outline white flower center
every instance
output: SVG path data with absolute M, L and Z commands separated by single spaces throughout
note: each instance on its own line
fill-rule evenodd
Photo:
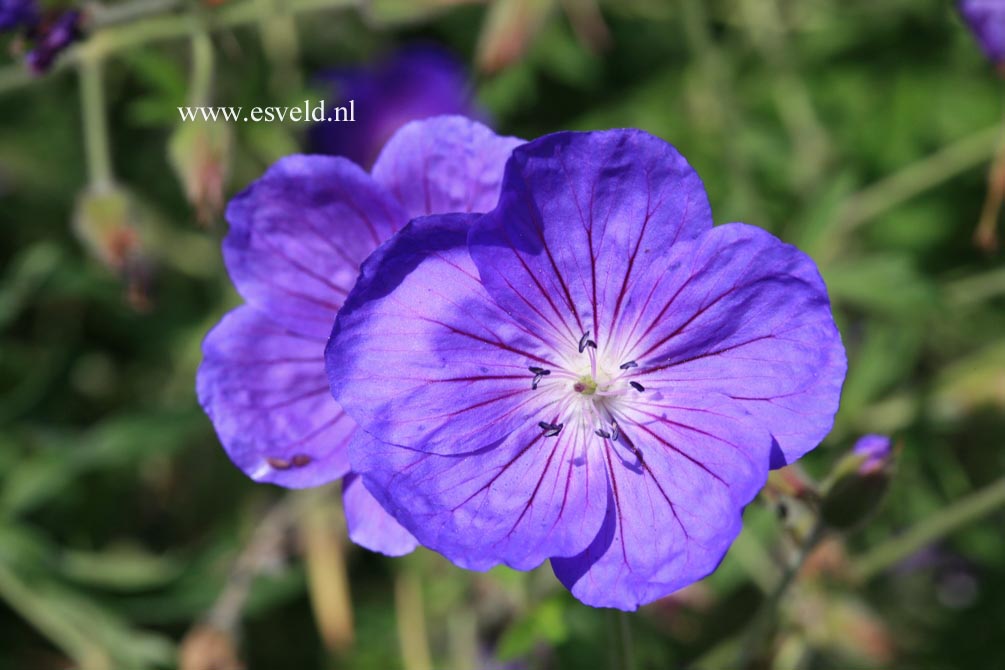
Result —
M 557 436 L 562 430 L 572 430 L 601 439 L 617 440 L 620 432 L 619 421 L 632 398 L 646 390 L 640 383 L 631 379 L 639 365 L 634 361 L 614 361 L 610 354 L 611 348 L 600 349 L 586 332 L 578 343 L 578 351 L 574 349 L 561 356 L 563 365 L 560 369 L 529 368 L 534 375 L 533 388 L 546 395 L 548 414 L 539 424 L 546 437 Z

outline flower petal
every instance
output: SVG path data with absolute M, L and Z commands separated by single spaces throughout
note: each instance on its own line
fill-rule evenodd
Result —
M 589 475 L 592 465 L 582 455 L 579 435 L 570 429 L 548 438 L 538 423 L 557 417 L 548 395 L 533 391 L 531 365 L 555 366 L 542 354 L 548 349 L 540 337 L 513 322 L 485 293 L 465 247 L 471 216 L 453 215 L 415 220 L 365 263 L 360 280 L 338 318 L 326 355 L 333 394 L 372 437 L 360 432 L 350 448 L 353 470 L 363 474 L 374 497 L 423 543 L 466 568 L 485 569 L 501 562 L 526 570 L 552 555 L 572 555 L 586 547 L 601 525 L 607 493 L 601 462 L 592 463 L 600 478 Z
M 403 556 L 414 550 L 418 544 L 417 540 L 403 527 L 390 516 L 367 489 L 361 477 L 350 472 L 343 480 L 343 503 L 350 539 L 356 544 L 372 551 L 391 556 Z
M 408 219 L 395 201 L 359 167 L 347 159 L 319 156 L 292 156 L 278 161 L 262 177 L 233 199 L 226 213 L 231 228 L 224 242 L 224 258 L 235 285 L 246 301 L 292 332 L 324 338 L 330 333 L 334 317 L 357 277 L 360 263 Z
M 462 116 L 441 116 L 422 121 L 412 121 L 398 130 L 385 146 L 372 170 L 373 178 L 394 195 L 407 212 L 409 219 L 433 214 L 485 212 L 497 205 L 504 166 L 513 149 L 523 143 L 519 138 L 498 136 L 484 125 Z
M 677 389 L 693 393 L 720 392 L 743 406 L 776 439 L 785 463 L 773 462 L 773 467 L 790 463 L 817 446 L 832 427 L 846 370 L 846 356 L 831 312 L 826 288 L 811 258 L 753 225 L 727 224 L 672 249 L 666 265 L 639 277 L 638 300 L 626 309 L 619 331 L 623 334 L 624 357 L 638 362 L 634 378 L 648 389 Z
M 471 253 L 483 281 L 495 300 L 529 326 L 575 344 L 587 329 L 602 346 L 629 297 L 634 278 L 676 242 L 697 236 L 712 227 L 711 211 L 702 182 L 684 158 L 665 141 L 639 130 L 617 130 L 601 132 L 552 134 L 516 148 L 506 170 L 499 206 L 476 223 L 470 236 Z
M 604 525 L 589 548 L 576 557 L 551 559 L 555 574 L 580 600 L 589 605 L 634 610 L 706 576 L 715 569 L 740 530 L 742 509 L 765 483 L 772 439 L 728 398 L 717 395 L 673 393 L 643 408 L 630 411 L 622 420 L 620 442 L 605 442 L 604 453 L 611 494 Z
M 209 334 L 203 344 L 204 357 L 198 372 L 197 387 L 199 401 L 209 416 L 224 447 L 233 462 L 252 479 L 292 488 L 304 488 L 334 481 L 348 472 L 348 442 L 356 428 L 331 397 L 325 375 L 323 357 L 324 342 L 292 332 L 273 322 L 251 307 L 243 305 L 225 316 Z

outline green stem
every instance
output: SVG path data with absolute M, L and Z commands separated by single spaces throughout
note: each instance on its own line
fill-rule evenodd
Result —
M 853 563 L 852 574 L 860 583 L 869 580 L 929 545 L 1005 506 L 1005 476 L 990 485 L 959 500 L 932 515 L 909 530 L 878 545 Z
M 635 670 L 636 667 L 630 617 L 629 613 L 622 611 L 617 611 L 618 623 L 617 627 L 621 653 L 621 670 Z
M 991 158 L 998 151 L 1000 125 L 990 127 L 957 141 L 862 190 L 848 199 L 839 213 L 833 233 L 838 237 L 843 237 L 895 207 L 929 189 Z M 832 257 L 840 245 L 830 245 Z
M 395 601 L 397 632 L 402 658 L 402 665 L 405 670 L 430 670 L 433 666 L 428 641 L 421 583 L 418 579 L 406 566 L 395 576 Z
M 208 105 L 212 96 L 212 88 L 214 65 L 214 54 L 212 41 L 207 31 L 202 30 L 193 34 L 191 42 L 191 53 L 192 57 L 190 97 L 191 105 L 196 107 Z
M 71 49 L 60 58 L 52 70 L 56 72 L 91 58 L 102 59 L 141 45 L 147 45 L 154 42 L 190 37 L 200 31 L 207 29 L 211 31 L 237 27 L 259 21 L 261 10 L 258 0 L 247 0 L 243 2 L 230 2 L 213 11 L 201 12 L 199 19 L 187 14 L 175 14 L 148 16 L 126 23 L 112 25 L 96 30 L 77 46 Z M 285 4 L 285 12 L 290 16 L 317 11 L 332 9 L 342 9 L 359 6 L 363 0 L 288 0 Z M 23 66 L 18 65 L 0 69 L 0 94 L 20 88 L 38 79 L 27 74 Z
M 111 661 L 108 655 L 93 641 L 70 619 L 63 616 L 58 608 L 48 607 L 46 599 L 41 596 L 0 561 L 0 598 L 28 622 L 77 662 L 83 670 L 103 670 L 111 667 Z
M 91 188 L 97 191 L 107 190 L 112 186 L 114 181 L 107 123 L 101 59 L 89 58 L 79 62 L 81 102 L 86 157 Z
M 773 590 L 757 612 L 747 631 L 740 653 L 740 657 L 737 667 L 743 670 L 754 666 L 760 652 L 770 640 L 773 627 L 780 606 L 786 594 L 798 575 L 807 558 L 822 538 L 824 533 L 824 524 L 819 520 L 804 541 L 796 559 L 785 571 Z
M 740 116 L 741 106 L 733 94 L 735 77 L 727 61 L 716 44 L 709 24 L 705 0 L 682 0 L 681 11 L 685 35 L 710 94 L 720 103 L 718 107 L 720 116 L 715 130 L 721 137 L 730 138 L 738 136 L 742 123 Z M 741 203 L 749 221 L 764 221 L 760 197 L 753 183 L 750 167 L 742 148 L 735 141 L 726 141 L 727 163 L 736 200 Z

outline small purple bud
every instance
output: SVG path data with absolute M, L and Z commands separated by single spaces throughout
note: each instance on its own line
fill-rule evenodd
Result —
M 892 457 L 892 442 L 888 436 L 876 434 L 869 434 L 860 438 L 855 444 L 852 450 L 855 455 L 866 457 L 864 461 L 859 465 L 857 470 L 859 474 L 864 475 L 874 474 L 885 468 L 889 463 Z
M 884 435 L 870 434 L 859 439 L 849 453 L 839 461 L 824 492 L 821 507 L 821 516 L 830 527 L 841 529 L 849 529 L 859 524 L 877 509 L 888 488 L 891 472 L 890 466 L 893 455 L 890 438 Z
M 964 21 L 988 59 L 998 66 L 1005 66 L 1005 0 L 960 0 L 957 5 L 958 10 Z

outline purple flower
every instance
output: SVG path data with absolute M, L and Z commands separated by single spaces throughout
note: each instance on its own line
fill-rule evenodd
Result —
M 349 473 L 347 446 L 357 427 L 330 396 L 324 361 L 324 347 L 337 313 L 357 277 L 360 263 L 378 246 L 415 216 L 452 211 L 486 211 L 496 203 L 504 162 L 519 139 L 498 137 L 478 123 L 459 117 L 442 117 L 404 126 L 386 146 L 370 175 L 345 158 L 319 156 L 291 156 L 278 162 L 231 202 L 226 214 L 231 228 L 224 242 L 224 258 L 234 284 L 247 303 L 227 315 L 207 336 L 197 382 L 198 396 L 230 458 L 251 478 L 292 488 L 310 487 L 331 482 Z M 416 546 L 414 539 L 391 519 L 356 480 L 348 478 L 343 489 L 350 536 L 363 546 L 390 554 L 406 553 Z
M 43 20 L 32 28 L 28 36 L 34 40 L 34 46 L 27 54 L 25 60 L 30 70 L 36 74 L 40 74 L 48 71 L 60 53 L 82 36 L 80 28 L 81 16 L 80 12 L 73 10 L 68 10 L 56 15 L 52 18 Z
M 415 46 L 398 51 L 389 58 L 366 69 L 350 69 L 328 72 L 322 79 L 333 87 L 338 95 L 336 106 L 355 100 L 356 121 L 352 123 L 319 123 L 311 128 L 309 138 L 311 150 L 318 153 L 344 156 L 367 168 L 372 165 L 385 142 L 405 123 L 434 116 L 456 114 L 477 118 L 483 117 L 474 102 L 472 89 L 465 66 L 443 49 L 431 46 Z
M 0 32 L 31 27 L 38 21 L 39 14 L 36 0 L 0 0 Z
M 891 440 L 887 435 L 869 434 L 860 438 L 853 447 L 853 452 L 856 456 L 865 458 L 856 469 L 860 475 L 868 475 L 882 471 L 889 463 L 892 457 L 892 445 Z
M 712 572 L 741 528 L 741 511 L 763 485 L 771 462 L 791 462 L 816 446 L 832 426 L 847 363 L 823 283 L 811 259 L 758 228 L 736 223 L 714 228 L 707 196 L 698 176 L 674 147 L 639 130 L 553 134 L 517 148 L 506 166 L 498 208 L 483 216 L 434 216 L 414 221 L 369 258 L 335 325 L 325 357 L 334 396 L 361 426 L 350 447 L 350 462 L 379 502 L 423 543 L 465 568 L 483 570 L 499 563 L 528 570 L 550 557 L 557 577 L 584 603 L 627 609 L 658 599 Z
M 989 60 L 998 65 L 1005 63 L 1005 0 L 961 0 L 958 4 L 958 10 L 983 51 Z

